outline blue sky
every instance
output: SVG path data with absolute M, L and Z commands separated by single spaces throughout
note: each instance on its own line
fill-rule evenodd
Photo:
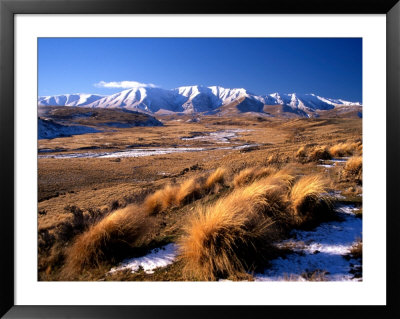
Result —
M 332 98 L 341 98 L 352 101 L 362 101 L 362 38 L 357 38 L 39 38 L 38 43 L 38 74 L 39 96 L 72 93 L 92 93 L 108 95 L 121 91 L 130 86 L 155 86 L 167 89 L 188 85 L 217 85 L 229 88 L 246 88 L 251 92 L 259 95 L 276 92 L 285 93 L 315 93 L 321 96 Z

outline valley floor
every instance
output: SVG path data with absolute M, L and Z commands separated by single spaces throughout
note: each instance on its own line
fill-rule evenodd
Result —
M 195 276 L 183 276 L 184 270 L 188 267 L 185 258 L 181 258 L 181 240 L 185 236 L 190 218 L 200 207 L 210 207 L 235 191 L 234 178 L 246 168 L 270 168 L 276 171 L 290 170 L 295 182 L 303 176 L 320 175 L 328 180 L 327 191 L 335 213 L 334 218 L 322 221 L 305 228 L 289 227 L 273 240 L 273 254 L 260 268 L 249 264 L 244 277 L 226 276 L 218 272 L 216 280 L 362 280 L 362 260 L 356 248 L 362 244 L 362 182 L 356 172 L 345 170 L 352 156 L 362 156 L 362 119 L 274 119 L 266 117 L 242 116 L 227 118 L 209 116 L 201 118 L 198 122 L 187 116 L 164 116 L 159 118 L 165 126 L 150 127 L 115 128 L 111 131 L 39 140 L 38 161 L 38 273 L 41 280 L 200 280 Z M 223 181 L 211 190 L 185 198 L 181 203 L 158 209 L 151 214 L 151 228 L 146 229 L 139 245 L 137 237 L 126 239 L 118 237 L 112 244 L 100 247 L 102 260 L 84 268 L 73 274 L 67 270 L 71 252 L 81 236 L 88 236 L 89 231 L 113 216 L 134 205 L 142 209 L 149 197 L 157 191 L 170 187 L 178 189 L 188 180 L 204 180 L 219 168 L 225 168 Z M 353 149 L 337 153 L 332 147 L 347 144 L 355 145 Z M 133 244 L 123 249 L 117 243 L 130 240 Z

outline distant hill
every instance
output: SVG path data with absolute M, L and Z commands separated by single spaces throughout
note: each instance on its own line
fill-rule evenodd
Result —
M 38 139 L 62 137 L 80 134 L 100 132 L 112 128 L 123 128 L 141 126 L 162 126 L 162 123 L 150 115 L 133 111 L 121 109 L 96 109 L 83 107 L 51 106 L 39 106 L 38 111 Z

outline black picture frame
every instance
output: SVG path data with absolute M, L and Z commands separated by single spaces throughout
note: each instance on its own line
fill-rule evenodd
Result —
M 3 188 L 1 195 L 2 199 L 0 241 L 1 245 L 0 280 L 0 314 L 6 318 L 170 318 L 242 318 L 252 315 L 273 318 L 294 316 L 298 318 L 325 316 L 339 318 L 356 318 L 360 317 L 387 318 L 400 318 L 399 295 L 397 291 L 400 282 L 398 272 L 400 251 L 397 246 L 399 239 L 399 213 L 396 199 L 399 174 L 400 150 L 398 140 L 400 133 L 400 5 L 397 0 L 283 0 L 257 1 L 253 0 L 224 2 L 220 0 L 203 0 L 199 3 L 180 0 L 23 0 L 0 0 L 0 63 L 0 143 L 2 151 L 0 177 Z M 387 23 L 386 41 L 387 45 L 387 98 L 386 139 L 387 215 L 387 302 L 386 306 L 27 306 L 15 305 L 14 300 L 14 168 L 14 14 L 45 14 L 217 14 L 304 14 L 385 14 Z

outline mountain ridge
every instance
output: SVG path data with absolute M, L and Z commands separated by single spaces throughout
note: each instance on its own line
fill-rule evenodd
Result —
M 69 94 L 53 96 L 42 96 L 38 98 L 38 106 L 82 106 L 92 108 L 117 108 L 128 109 L 152 114 L 163 111 L 178 113 L 191 114 L 195 113 L 214 114 L 220 111 L 221 107 L 236 101 L 240 101 L 236 106 L 236 110 L 241 113 L 252 112 L 263 113 L 264 106 L 284 106 L 286 112 L 292 112 L 298 114 L 305 114 L 309 117 L 319 111 L 331 110 L 338 106 L 361 107 L 361 103 L 348 101 L 341 99 L 334 99 L 322 97 L 312 93 L 308 94 L 299 94 L 295 93 L 283 94 L 279 92 L 262 95 L 256 95 L 243 88 L 236 88 L 232 89 L 219 86 L 207 86 L 191 85 L 168 90 L 159 88 L 135 88 L 127 89 L 117 93 L 106 96 L 91 94 Z

